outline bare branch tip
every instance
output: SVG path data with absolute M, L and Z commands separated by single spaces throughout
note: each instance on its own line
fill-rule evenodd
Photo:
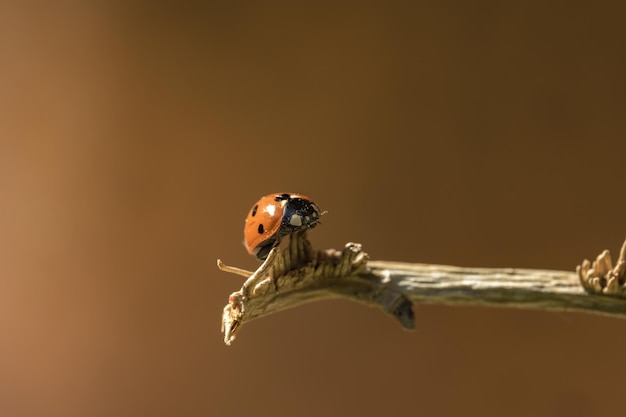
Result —
M 626 239 L 621 247 L 617 262 L 614 267 L 609 250 L 605 250 L 597 256 L 593 263 L 585 259 L 581 265 L 577 266 L 576 271 L 579 277 L 581 284 L 587 293 L 594 294 L 599 294 L 626 297 Z

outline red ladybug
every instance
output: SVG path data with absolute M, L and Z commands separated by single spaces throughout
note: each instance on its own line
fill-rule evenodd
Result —
M 245 221 L 244 230 L 244 244 L 249 254 L 254 255 L 261 260 L 266 259 L 272 248 L 278 245 L 283 237 L 305 228 L 313 228 L 318 224 L 321 213 L 318 207 L 307 196 L 291 193 L 276 193 L 262 197 L 251 209 Z

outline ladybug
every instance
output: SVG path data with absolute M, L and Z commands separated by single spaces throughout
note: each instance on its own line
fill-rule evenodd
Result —
M 262 197 L 251 209 L 245 221 L 244 230 L 244 244 L 249 254 L 254 255 L 260 260 L 266 259 L 271 249 L 278 245 L 282 238 L 305 228 L 313 228 L 318 224 L 321 213 L 318 207 L 307 196 L 291 193 L 276 193 Z

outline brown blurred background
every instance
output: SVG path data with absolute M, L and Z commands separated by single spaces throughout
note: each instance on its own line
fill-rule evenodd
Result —
M 415 2 L 410 5 L 362 3 L 358 7 L 334 4 L 199 6 L 63 2 L 59 4 L 11 1 L 0 5 L 0 416 L 370 416 L 393 415 L 456 416 L 607 416 L 622 412 L 626 321 L 580 314 L 431 306 L 416 307 L 417 332 L 408 333 L 379 311 L 346 301 L 318 302 L 245 325 L 232 347 L 225 347 L 218 327 L 222 308 L 243 280 L 216 270 L 215 259 L 250 269 L 259 265 L 242 247 L 243 218 L 257 197 L 274 191 L 297 191 L 311 196 L 328 214 L 310 237 L 318 248 L 340 247 L 347 241 L 361 242 L 373 259 L 475 266 L 571 269 L 606 248 L 616 252 L 626 233 L 624 178 L 626 142 L 625 29 L 621 2 Z

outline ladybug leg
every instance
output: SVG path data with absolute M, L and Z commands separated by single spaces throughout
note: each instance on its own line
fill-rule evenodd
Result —
M 264 261 L 268 256 L 270 251 L 275 247 L 279 245 L 281 239 L 274 237 L 269 239 L 255 249 L 255 254 L 258 259 Z

